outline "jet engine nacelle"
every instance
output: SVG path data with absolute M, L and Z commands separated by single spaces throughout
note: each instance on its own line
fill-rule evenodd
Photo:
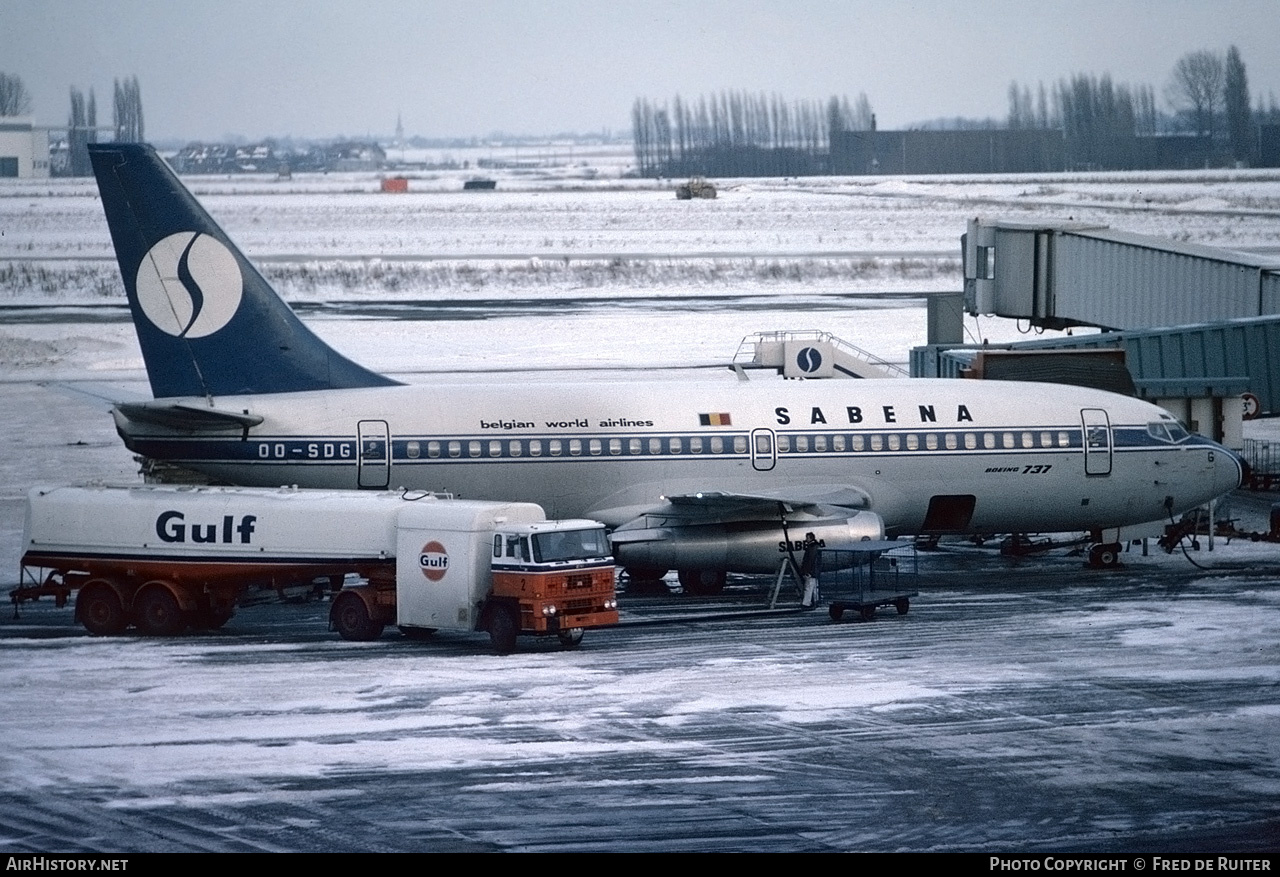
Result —
M 784 559 L 792 556 L 798 564 L 808 548 L 851 548 L 864 541 L 884 539 L 884 522 L 877 513 L 861 511 L 848 518 L 801 519 L 788 522 L 785 528 L 780 523 L 744 522 L 660 525 L 634 528 L 624 526 L 612 534 L 614 560 L 623 567 L 636 568 L 716 570 L 747 573 L 775 573 Z

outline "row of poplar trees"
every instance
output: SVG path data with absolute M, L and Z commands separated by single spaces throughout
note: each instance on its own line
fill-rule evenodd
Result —
M 824 173 L 832 131 L 872 129 L 875 117 L 864 93 L 851 104 L 847 97 L 834 97 L 823 101 L 787 101 L 777 95 L 754 94 L 738 91 L 727 91 L 689 101 L 677 95 L 670 104 L 656 104 L 645 98 L 636 99 L 632 111 L 634 149 L 641 176 L 779 176 Z
M 84 176 L 92 173 L 87 150 L 87 143 L 97 142 L 98 133 L 96 99 L 93 89 L 89 90 L 87 99 L 80 89 L 72 87 L 70 92 L 71 108 L 68 124 L 69 172 L 71 176 Z M 144 140 L 144 121 L 140 90 L 137 77 L 133 76 L 114 80 L 113 113 L 114 141 L 137 142 Z

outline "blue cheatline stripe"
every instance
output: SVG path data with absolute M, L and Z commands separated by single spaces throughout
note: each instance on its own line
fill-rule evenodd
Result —
M 750 457 L 750 433 L 736 431 L 711 435 L 687 432 L 623 434 L 538 435 L 395 437 L 391 442 L 391 460 L 396 466 L 503 461 L 513 463 L 588 460 L 742 460 Z M 773 451 L 779 459 L 820 459 L 1046 454 L 1081 451 L 1083 443 L 1080 427 L 1007 428 L 885 431 L 775 430 Z M 300 464 L 319 466 L 349 466 L 359 460 L 359 442 L 352 436 L 279 437 L 258 436 L 250 438 L 138 438 L 131 441 L 136 451 L 158 459 L 209 463 Z M 1192 437 L 1175 444 L 1153 438 L 1144 427 L 1113 427 L 1111 448 L 1117 452 L 1193 446 L 1217 447 L 1204 438 Z M 378 442 L 377 455 L 362 461 L 367 465 L 385 465 L 385 442 Z M 723 443 L 719 453 L 712 450 L 712 441 L 718 439 Z M 947 436 L 954 436 L 957 448 L 946 447 Z M 693 439 L 702 439 L 701 451 L 693 451 Z M 970 435 L 978 446 L 965 447 L 965 437 Z M 994 448 L 985 444 L 988 435 L 996 436 Z M 928 435 L 936 438 L 936 448 L 927 447 Z M 1032 446 L 1023 445 L 1023 435 L 1031 435 Z M 552 442 L 560 443 L 559 453 L 551 453 Z M 1005 436 L 1012 436 L 1013 447 L 1004 446 Z M 671 452 L 672 439 L 677 441 L 680 452 Z M 578 443 L 577 453 L 570 451 L 572 442 Z M 917 447 L 907 446 L 913 438 Z

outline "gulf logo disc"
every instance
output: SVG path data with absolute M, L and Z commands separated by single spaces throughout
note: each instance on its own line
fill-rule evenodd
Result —
M 442 580 L 447 573 L 449 559 L 445 547 L 437 541 L 430 541 L 423 546 L 419 556 L 419 565 L 423 574 L 429 581 L 438 582 Z

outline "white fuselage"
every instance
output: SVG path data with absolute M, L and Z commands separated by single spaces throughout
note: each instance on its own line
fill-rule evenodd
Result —
M 755 379 L 748 381 L 420 385 L 216 398 L 215 408 L 263 417 L 258 426 L 193 433 L 116 418 L 129 448 L 236 484 L 344 488 L 405 487 L 446 491 L 458 497 L 537 502 L 553 517 L 589 517 L 619 526 L 669 496 L 709 491 L 749 494 L 843 488 L 864 494 L 891 533 L 942 531 L 985 533 L 1087 530 L 1154 521 L 1202 504 L 1238 486 L 1242 474 L 1236 457 L 1208 440 L 1149 431 L 1150 423 L 1175 423 L 1164 411 L 1146 402 L 1100 391 L 1050 384 L 953 380 L 795 380 Z M 203 407 L 207 399 L 168 400 Z

